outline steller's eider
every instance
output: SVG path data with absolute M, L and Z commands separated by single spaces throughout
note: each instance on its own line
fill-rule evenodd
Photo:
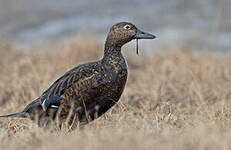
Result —
M 67 72 L 53 83 L 41 96 L 27 105 L 23 111 L 1 116 L 0 117 L 17 117 L 28 118 L 36 122 L 40 126 L 46 126 L 48 122 L 54 122 L 58 118 L 61 123 L 68 121 L 68 124 L 76 123 L 85 124 L 94 119 L 100 116 L 110 109 L 120 98 L 126 83 L 128 70 L 126 62 L 121 52 L 121 47 L 127 43 L 134 39 L 153 39 L 156 37 L 151 34 L 143 32 L 134 25 L 127 22 L 121 22 L 112 26 L 106 40 L 104 50 L 104 55 L 102 59 L 98 61 L 81 64 Z

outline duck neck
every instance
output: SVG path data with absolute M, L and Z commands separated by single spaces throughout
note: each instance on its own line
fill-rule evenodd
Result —
M 104 55 L 103 59 L 108 58 L 117 58 L 122 56 L 121 50 L 121 46 L 116 46 L 109 44 L 106 42 L 105 44 L 104 51 Z
M 114 46 L 106 44 L 105 43 L 104 54 L 103 59 L 101 61 L 104 65 L 109 66 L 117 66 L 118 68 L 118 65 L 123 68 L 127 69 L 127 64 L 125 59 L 122 54 L 121 50 L 121 46 Z

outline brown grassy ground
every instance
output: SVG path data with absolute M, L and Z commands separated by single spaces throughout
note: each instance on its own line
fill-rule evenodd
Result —
M 15 149 L 26 149 L 40 150 L 51 149 L 62 150 L 75 149 L 88 150 L 92 149 L 97 150 L 112 150 L 127 149 L 138 150 L 153 149 L 174 150 L 178 149 L 183 150 L 193 150 L 197 149 L 204 150 L 231 149 L 231 60 L 222 58 L 215 57 L 207 53 L 194 54 L 187 50 L 171 50 L 162 52 L 158 52 L 149 57 L 137 56 L 131 52 L 124 51 L 129 65 L 129 76 L 126 88 L 118 105 L 114 107 L 102 117 L 92 122 L 83 129 L 78 129 L 72 132 L 60 131 L 53 131 L 41 129 L 27 119 L 0 119 L 0 149 L 6 150 Z M 52 82 L 66 71 L 79 63 L 100 58 L 102 54 L 102 45 L 90 38 L 86 41 L 80 38 L 77 38 L 72 41 L 61 48 L 53 51 L 48 48 L 37 51 L 13 51 L 9 45 L 0 45 L 0 114 L 14 112 L 23 109 L 26 104 L 40 95 Z

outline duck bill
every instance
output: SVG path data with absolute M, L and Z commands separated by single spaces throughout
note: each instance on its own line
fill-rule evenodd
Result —
M 138 29 L 137 28 L 137 32 L 134 38 L 135 39 L 155 39 L 156 37 L 156 36 L 149 33 L 146 33 Z

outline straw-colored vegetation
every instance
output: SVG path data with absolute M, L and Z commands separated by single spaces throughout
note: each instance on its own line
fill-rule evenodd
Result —
M 131 52 L 123 50 L 128 61 L 129 69 L 129 78 L 124 92 L 118 104 L 100 118 L 87 125 L 82 129 L 77 129 L 69 133 L 65 129 L 58 131 L 41 129 L 27 119 L 5 118 L 0 118 L 0 149 L 4 150 L 23 149 L 43 150 L 47 149 L 64 150 L 75 149 L 88 150 L 92 149 L 97 150 L 116 150 L 120 149 L 133 150 L 149 150 L 153 149 L 174 150 L 178 149 L 183 150 L 215 150 L 220 149 L 227 150 L 231 148 L 231 62 L 230 58 L 219 58 L 207 53 L 194 54 L 186 49 L 180 50 L 159 51 L 149 57 L 141 56 L 136 56 Z M 0 114 L 3 114 L 22 110 L 26 104 L 40 95 L 51 83 L 65 72 L 78 64 L 91 60 L 99 59 L 103 53 L 101 44 L 90 38 L 77 38 L 64 46 L 55 50 L 50 50 L 53 48 L 46 48 L 36 51 L 15 51 L 8 45 L 1 44 L 0 49 Z

